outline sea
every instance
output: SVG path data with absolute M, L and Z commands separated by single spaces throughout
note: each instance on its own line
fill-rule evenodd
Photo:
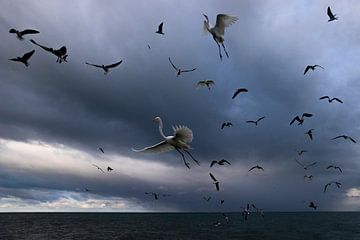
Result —
M 71 239 L 77 240 L 90 239 L 124 239 L 128 240 L 135 239 L 181 239 L 188 240 L 195 239 L 208 240 L 215 239 L 224 240 L 228 239 L 251 240 L 351 240 L 360 240 L 360 212 L 306 212 L 302 213 L 266 213 L 264 218 L 256 214 L 250 214 L 247 220 L 239 213 L 226 213 L 229 221 L 227 224 L 221 213 L 0 213 L 0 240 L 16 240 L 27 239 L 31 240 L 54 239 L 60 239 L 64 240 Z M 216 221 L 222 223 L 215 226 Z

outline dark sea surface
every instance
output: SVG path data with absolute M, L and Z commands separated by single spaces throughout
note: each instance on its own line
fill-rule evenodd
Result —
M 74 239 L 78 240 L 87 239 L 202 239 L 206 240 L 213 239 L 239 239 L 250 240 L 255 239 L 264 240 L 268 239 L 285 240 L 299 239 L 304 240 L 320 239 L 329 240 L 360 240 L 360 213 L 269 213 L 263 218 L 256 214 L 251 214 L 245 223 L 241 214 L 232 213 L 227 214 L 230 220 L 229 224 L 224 223 L 220 226 L 214 228 L 213 223 L 218 220 L 223 222 L 222 214 L 212 213 L 168 213 L 156 214 L 150 213 L 142 214 L 132 213 L 128 214 L 120 213 L 0 213 L 0 240 L 11 239 L 17 240 L 22 239 Z

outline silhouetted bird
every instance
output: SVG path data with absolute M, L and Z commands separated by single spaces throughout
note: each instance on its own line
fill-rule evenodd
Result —
M 103 153 L 104 153 L 104 152 L 103 148 L 99 147 L 98 149 Z
M 264 212 L 264 210 L 256 207 L 253 203 L 252 206 L 256 211 L 258 213 L 262 216 L 260 217 L 265 217 Z
M 257 165 L 255 166 L 254 166 L 248 170 L 248 172 L 252 171 L 254 169 L 258 169 L 264 171 L 264 170 L 261 166 Z
M 159 196 L 166 197 L 171 195 L 167 194 L 161 194 L 153 192 L 145 192 L 146 195 L 153 195 L 154 199 L 157 200 L 159 199 Z
M 342 169 L 340 167 L 333 165 L 329 165 L 326 169 L 334 168 L 335 170 L 338 169 L 342 174 Z
M 176 67 L 171 60 L 170 57 L 168 59 L 172 66 L 176 71 L 176 76 L 178 77 L 181 73 L 186 72 L 191 72 L 196 70 L 196 68 L 191 69 L 187 70 L 181 70 L 181 69 Z
M 313 176 L 314 175 L 304 175 L 304 179 L 307 179 L 312 180 Z
M 244 220 L 246 221 L 248 217 L 248 216 L 250 213 L 249 208 L 250 210 L 250 206 L 248 203 L 246 208 L 242 208 L 243 210 L 242 216 L 243 215 L 244 216 Z
M 214 164 L 222 165 L 221 166 L 225 164 L 225 163 L 229 165 L 231 165 L 230 162 L 226 161 L 228 160 L 222 159 L 219 161 L 213 160 L 210 165 L 211 168 Z
M 313 203 L 315 202 L 310 202 L 309 205 L 309 207 L 314 209 L 315 211 L 317 208 L 317 206 Z
M 314 71 L 315 69 L 319 67 L 320 68 L 324 69 L 322 66 L 318 65 L 307 65 L 304 71 L 304 75 L 310 70 Z
M 308 118 L 313 116 L 313 114 L 307 113 L 303 113 L 301 117 L 301 118 L 298 116 L 294 117 L 290 123 L 291 126 L 296 120 L 298 123 L 298 125 L 302 125 L 305 119 L 305 117 L 309 117 Z
M 91 164 L 103 173 L 105 173 L 103 169 L 97 165 L 95 164 Z
M 266 116 L 264 116 L 259 118 L 255 121 L 251 120 L 246 121 L 246 123 L 253 123 L 257 126 L 259 121 L 263 120 L 265 117 Z
M 344 135 L 339 135 L 341 136 L 338 136 L 334 138 L 330 139 L 333 140 L 341 138 L 344 138 L 346 141 L 348 139 L 349 140 L 353 142 L 353 143 L 357 143 L 356 142 L 352 137 Z
M 119 61 L 113 64 L 107 65 L 98 65 L 86 62 L 86 64 L 92 66 L 103 69 L 104 71 L 105 76 L 109 71 L 112 68 L 114 68 L 120 65 L 123 61 L 122 59 L 121 61 Z
M 338 16 L 337 18 L 336 14 L 333 14 L 330 8 L 330 6 L 328 6 L 327 10 L 327 14 L 329 18 L 328 22 L 335 21 L 333 20 L 338 20 Z
M 310 164 L 306 165 L 303 164 L 296 159 L 295 160 L 299 165 L 303 167 L 304 170 L 308 170 L 308 168 L 316 165 L 317 163 L 318 162 L 314 162 Z
M 155 32 L 162 35 L 164 35 L 163 28 L 164 22 L 161 22 L 159 26 L 158 25 L 158 30 Z
M 240 88 L 238 89 L 234 92 L 234 93 L 232 97 L 232 99 L 235 99 L 236 98 L 238 94 L 248 92 L 248 89 L 244 88 Z
M 114 169 L 109 166 L 107 168 L 108 173 L 109 172 L 110 172 L 114 170 Z
M 328 187 L 334 183 L 335 185 L 336 183 L 337 188 L 340 188 L 342 184 L 339 182 L 332 181 L 334 182 L 330 182 L 325 185 L 324 189 L 324 193 L 325 193 Z
M 302 151 L 297 151 L 298 155 L 300 156 L 304 153 L 309 152 L 306 150 L 300 150 Z
M 26 53 L 21 57 L 18 57 L 9 59 L 7 60 L 19 62 L 24 63 L 27 68 L 29 65 L 28 61 L 34 53 L 36 51 L 34 50 L 31 51 Z
M 321 99 L 319 100 L 328 99 L 328 102 L 331 103 L 335 100 L 336 101 L 340 103 L 343 103 L 343 101 L 338 98 L 335 97 L 331 99 L 330 98 L 329 96 L 324 96 L 318 99 Z
M 29 34 L 36 34 L 40 33 L 39 31 L 32 29 L 26 29 L 22 31 L 19 31 L 13 28 L 9 30 L 9 33 L 17 34 L 15 35 L 21 40 L 23 40 L 23 36 Z
M 207 197 L 204 196 L 203 199 L 208 202 L 210 201 L 212 197 L 211 196 Z
M 223 124 L 222 122 L 221 129 L 223 129 L 225 127 L 230 127 L 234 125 L 230 122 L 224 122 Z
M 311 132 L 315 129 L 311 129 L 306 132 L 304 133 L 308 135 L 311 140 L 313 140 L 313 132 Z
M 229 222 L 229 217 L 224 213 L 222 213 L 222 215 L 224 218 L 226 223 L 228 224 Z
M 224 200 L 221 200 L 220 202 L 221 206 L 224 202 Z
M 201 87 L 206 86 L 209 90 L 211 89 L 210 86 L 215 85 L 215 82 L 212 80 L 201 80 L 203 81 L 199 81 L 196 86 L 199 87 Z
M 219 192 L 219 182 L 214 176 L 212 173 L 209 173 L 209 174 L 211 178 L 214 182 L 213 184 L 215 184 L 217 192 L 218 190 Z
M 30 42 L 32 42 L 32 43 L 53 54 L 58 57 L 56 62 L 60 63 L 65 62 L 67 62 L 67 58 L 68 56 L 67 54 L 67 50 L 66 46 L 62 46 L 61 48 L 57 49 L 49 48 L 39 44 L 33 40 L 31 38 Z
M 148 49 L 150 50 L 151 48 L 149 44 L 147 44 Z

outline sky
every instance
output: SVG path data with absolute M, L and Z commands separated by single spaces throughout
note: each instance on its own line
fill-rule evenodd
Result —
M 0 29 L 2 33 L 0 49 L 0 93 L 2 97 L 0 103 L 0 211 L 80 211 L 129 212 L 238 211 L 249 202 L 268 211 L 309 211 L 308 204 L 313 201 L 320 211 L 360 211 L 360 177 L 359 145 L 343 139 L 329 140 L 339 135 L 348 135 L 360 141 L 359 77 L 360 45 L 358 13 L 360 4 L 357 0 L 338 1 L 328 0 L 319 1 L 303 0 L 181 1 L 157 0 L 109 1 L 26 1 L 2 1 L 0 12 Z M 172 125 L 185 125 L 192 129 L 194 136 L 191 153 L 201 162 L 199 167 L 189 160 L 191 169 L 186 169 L 177 151 L 157 154 L 132 152 L 132 148 L 142 148 L 162 141 L 156 122 L 151 121 L 157 116 L 163 118 L 165 135 L 172 135 Z M 237 16 L 238 20 L 225 31 L 225 45 L 231 57 L 219 59 L 217 46 L 211 36 L 203 31 L 204 13 L 208 16 L 213 26 L 219 13 Z M 54 56 L 31 43 L 30 39 L 53 48 L 68 47 L 68 63 L 57 64 Z M 39 30 L 40 34 L 26 36 L 23 41 L 8 32 L 10 28 L 22 29 L 31 28 Z M 34 49 L 35 53 L 30 60 L 30 67 L 7 60 Z M 84 63 L 109 64 L 122 60 L 122 64 L 105 75 L 102 70 L 89 66 Z M 314 114 L 300 126 L 289 124 L 293 117 L 306 112 Z M 195 72 L 183 73 L 178 77 L 168 61 L 169 57 L 180 68 L 197 68 Z M 196 87 L 197 81 L 211 78 L 216 84 L 210 89 Z M 326 11 L 328 5 L 338 17 L 338 21 L 328 22 Z M 209 167 L 211 161 L 225 158 L 231 165 Z M 341 98 L 343 104 L 318 100 L 325 95 Z M 326 68 L 303 74 L 305 66 L 318 64 Z M 306 171 L 296 163 L 296 159 L 305 164 L 317 162 L 316 166 Z M 209 175 L 210 171 L 220 182 L 220 191 L 216 191 Z M 324 185 L 331 181 L 341 181 L 341 189 L 331 185 L 324 194 Z M 154 192 L 171 195 L 157 200 L 144 192 Z M 237 88 L 247 88 L 249 92 L 230 99 Z M 102 173 L 91 164 L 95 164 L 105 169 L 110 165 L 115 171 Z M 155 34 L 159 22 L 164 22 L 164 35 Z M 246 120 L 253 120 L 265 116 L 258 126 L 247 124 Z M 221 123 L 230 121 L 234 124 L 231 128 L 220 129 Z M 304 133 L 314 128 L 314 139 L 310 140 Z M 247 171 L 254 165 L 261 165 L 265 170 Z M 341 166 L 343 173 L 333 169 L 325 169 L 330 165 Z M 314 176 L 312 181 L 304 180 L 305 174 Z M 309 150 L 299 157 L 296 150 Z M 203 200 L 204 196 L 213 196 L 209 203 Z M 106 153 L 100 153 L 97 147 L 102 147 Z

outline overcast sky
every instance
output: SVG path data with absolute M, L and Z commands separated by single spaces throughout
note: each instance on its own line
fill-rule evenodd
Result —
M 0 12 L 0 30 L 2 34 L 0 49 L 0 211 L 238 211 L 247 203 L 253 203 L 269 211 L 307 211 L 309 202 L 314 201 L 323 211 L 360 210 L 360 176 L 359 145 L 343 139 L 332 141 L 333 137 L 344 134 L 360 141 L 360 81 L 360 41 L 358 16 L 360 4 L 357 0 L 337 1 L 283 0 L 199 1 L 138 0 L 128 1 L 13 1 L 2 1 Z M 194 131 L 193 154 L 201 163 L 199 167 L 190 162 L 191 169 L 186 168 L 177 152 L 154 154 L 133 152 L 130 148 L 140 148 L 152 145 L 162 140 L 156 123 L 151 120 L 156 116 L 163 118 L 165 135 L 172 135 L 172 125 L 186 125 Z M 208 15 L 211 23 L 215 24 L 217 14 L 222 13 L 238 16 L 238 21 L 226 29 L 225 42 L 230 58 L 219 59 L 217 46 L 212 37 L 203 31 L 203 13 Z M 56 57 L 29 42 L 31 38 L 44 45 L 55 48 L 65 45 L 68 50 L 68 63 L 56 64 Z M 10 28 L 22 29 L 31 28 L 39 30 L 41 34 L 25 36 L 23 42 L 8 32 Z M 110 64 L 120 60 L 124 62 L 108 74 L 84 63 Z M 7 60 L 32 50 L 36 51 L 30 60 L 30 67 Z M 304 112 L 313 113 L 313 117 L 305 120 L 303 126 L 289 125 L 293 117 Z M 178 67 L 198 69 L 194 72 L 182 74 L 178 77 L 168 61 L 169 56 Z M 206 79 L 214 79 L 215 85 L 210 91 L 205 88 L 196 88 L 196 82 Z M 209 168 L 210 161 L 223 158 L 231 162 L 231 166 L 216 166 Z M 304 67 L 309 64 L 319 64 L 325 68 L 303 75 Z M 156 201 L 143 193 L 149 191 L 172 195 Z M 329 22 L 325 11 L 329 5 L 338 17 L 339 21 Z M 306 164 L 317 161 L 318 165 L 306 171 L 295 162 L 295 158 Z M 331 181 L 342 181 L 342 188 L 331 187 L 323 194 L 324 185 Z M 341 98 L 343 104 L 318 100 L 325 95 Z M 216 191 L 208 172 L 213 173 L 220 182 L 220 192 Z M 250 91 L 231 100 L 235 89 L 245 87 Z M 91 164 L 114 168 L 113 172 L 103 174 Z M 244 122 L 266 116 L 257 127 Z M 159 22 L 164 22 L 164 36 L 155 33 Z M 266 171 L 247 171 L 254 165 L 261 165 Z M 304 133 L 310 129 L 315 129 L 312 142 Z M 231 128 L 220 129 L 221 124 L 228 121 L 234 123 Z M 332 164 L 340 166 L 344 173 L 326 167 Z M 296 151 L 301 149 L 309 150 L 299 158 Z M 305 174 L 314 176 L 312 181 L 303 180 Z M 212 196 L 211 201 L 205 202 L 202 196 Z M 105 154 L 98 151 L 97 147 L 103 147 Z

